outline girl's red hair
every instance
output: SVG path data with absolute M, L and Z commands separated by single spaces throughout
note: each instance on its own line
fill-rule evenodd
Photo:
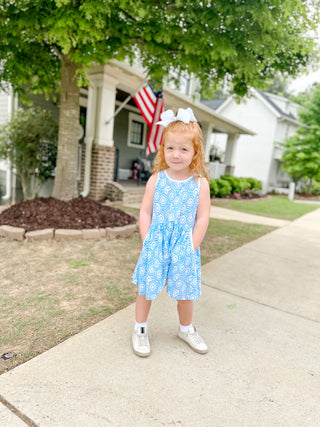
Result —
M 186 124 L 182 121 L 172 121 L 164 130 L 162 142 L 159 149 L 155 159 L 154 164 L 153 173 L 161 172 L 160 171 L 169 168 L 165 161 L 164 149 L 168 133 L 185 133 L 191 140 L 193 144 L 194 151 L 194 155 L 191 163 L 190 168 L 193 174 L 197 177 L 203 176 L 208 179 L 208 174 L 207 169 L 204 164 L 204 155 L 203 138 L 201 129 L 198 123 L 193 121 Z

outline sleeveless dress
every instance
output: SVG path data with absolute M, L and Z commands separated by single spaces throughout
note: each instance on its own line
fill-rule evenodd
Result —
M 165 170 L 159 172 L 154 192 L 152 222 L 146 237 L 143 243 L 143 247 L 132 278 L 133 283 L 139 285 L 139 295 L 146 295 L 146 300 L 152 300 L 158 297 L 167 282 L 167 292 L 170 297 L 179 300 L 197 300 L 201 293 L 201 271 L 200 248 L 194 251 L 192 235 L 197 211 L 199 196 L 200 179 L 193 177 L 180 181 L 170 178 Z

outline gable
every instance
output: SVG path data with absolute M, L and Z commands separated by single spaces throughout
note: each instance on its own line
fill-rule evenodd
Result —
M 261 122 L 267 122 L 268 126 L 275 126 L 279 116 L 276 112 L 269 108 L 268 105 L 259 98 L 261 97 L 251 96 L 238 103 L 236 101 L 233 97 L 230 97 L 217 111 L 225 117 L 235 121 L 241 125 L 249 128 L 256 132 L 261 130 Z

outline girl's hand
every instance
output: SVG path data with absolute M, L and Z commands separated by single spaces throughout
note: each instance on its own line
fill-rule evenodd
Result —
M 149 179 L 147 183 L 140 210 L 139 221 L 140 233 L 142 241 L 144 241 L 146 237 L 151 224 L 152 219 L 153 203 L 153 198 L 156 184 L 157 180 L 157 174 L 153 174 Z
M 210 190 L 208 180 L 202 177 L 200 183 L 199 195 L 199 199 L 196 219 L 194 228 L 193 233 L 193 246 L 195 251 L 198 249 L 204 237 L 209 223 L 211 202 L 210 201 Z

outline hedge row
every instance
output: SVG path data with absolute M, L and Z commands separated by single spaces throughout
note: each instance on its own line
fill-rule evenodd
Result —
M 262 190 L 262 182 L 252 178 L 238 178 L 227 174 L 218 179 L 210 180 L 210 197 L 225 197 L 233 194 L 236 198 L 241 198 L 241 196 L 249 197 L 261 190 Z

